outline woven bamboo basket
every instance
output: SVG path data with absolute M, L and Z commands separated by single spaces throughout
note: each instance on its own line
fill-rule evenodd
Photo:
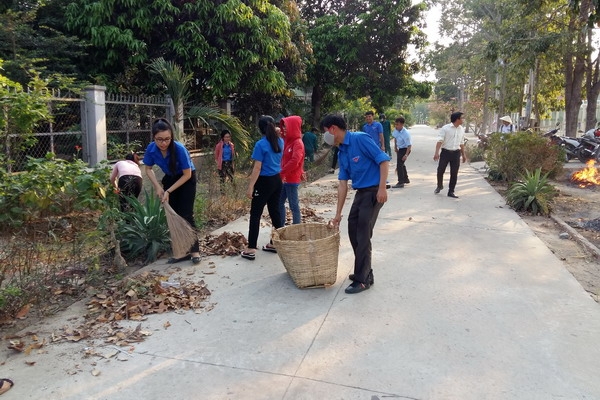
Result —
M 272 241 L 285 268 L 298 288 L 313 288 L 333 285 L 336 281 L 340 240 L 339 231 L 328 225 L 316 223 L 303 223 L 291 225 L 277 229 L 272 231 Z

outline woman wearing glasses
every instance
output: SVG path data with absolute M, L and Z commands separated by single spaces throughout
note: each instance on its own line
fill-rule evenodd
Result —
M 193 212 L 196 190 L 196 181 L 195 168 L 188 151 L 182 143 L 173 140 L 173 128 L 167 120 L 162 118 L 155 121 L 152 126 L 153 142 L 148 145 L 143 160 L 145 167 L 146 173 L 152 183 L 157 194 L 163 202 L 167 201 L 174 211 L 186 220 L 195 228 Z M 199 252 L 199 243 L 197 239 L 190 249 L 190 256 L 193 263 L 198 264 L 201 260 Z M 162 187 L 159 183 L 153 170 L 154 165 L 158 166 L 165 174 L 161 181 Z M 170 264 L 188 258 L 187 256 L 181 259 L 169 259 Z

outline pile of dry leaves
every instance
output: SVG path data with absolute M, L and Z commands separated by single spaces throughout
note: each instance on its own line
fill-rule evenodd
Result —
M 238 232 L 230 233 L 228 232 L 224 232 L 217 236 L 208 234 L 201 239 L 200 244 L 202 253 L 208 256 L 213 255 L 232 256 L 239 255 L 240 251 L 244 250 L 248 244 L 247 240 L 244 235 Z
M 158 314 L 171 311 L 180 312 L 191 310 L 197 313 L 211 310 L 215 306 L 206 302 L 211 293 L 203 280 L 196 282 L 185 280 L 174 281 L 156 272 L 146 272 L 127 279 L 94 295 L 87 304 L 87 312 L 84 323 L 76 327 L 65 326 L 52 333 L 50 339 L 40 339 L 37 333 L 28 332 L 4 338 L 9 340 L 8 348 L 28 355 L 34 350 L 38 350 L 50 343 L 55 343 L 64 341 L 78 342 L 84 339 L 103 339 L 105 343 L 122 347 L 143 341 L 151 332 L 143 330 L 140 323 L 135 327 L 125 328 L 118 322 L 125 321 L 141 321 L 146 319 L 148 314 Z

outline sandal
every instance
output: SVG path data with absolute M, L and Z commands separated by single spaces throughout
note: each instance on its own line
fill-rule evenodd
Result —
M 6 392 L 11 389 L 14 385 L 13 381 L 7 378 L 0 378 L 0 395 Z
M 277 253 L 277 249 L 273 246 L 269 244 L 266 245 L 262 247 L 262 250 L 265 251 L 275 253 Z
M 179 258 L 171 257 L 167 260 L 167 264 L 172 264 L 177 263 L 182 261 L 187 260 L 191 258 L 191 256 L 192 255 L 188 254 L 184 256 Z
M 242 258 L 244 258 L 250 260 L 255 260 L 255 253 L 245 252 L 247 251 L 242 251 L 240 254 Z

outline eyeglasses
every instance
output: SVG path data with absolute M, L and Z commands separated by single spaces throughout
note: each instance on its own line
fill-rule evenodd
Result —
M 171 138 L 155 138 L 154 141 L 157 142 L 163 143 L 167 143 L 171 141 Z

